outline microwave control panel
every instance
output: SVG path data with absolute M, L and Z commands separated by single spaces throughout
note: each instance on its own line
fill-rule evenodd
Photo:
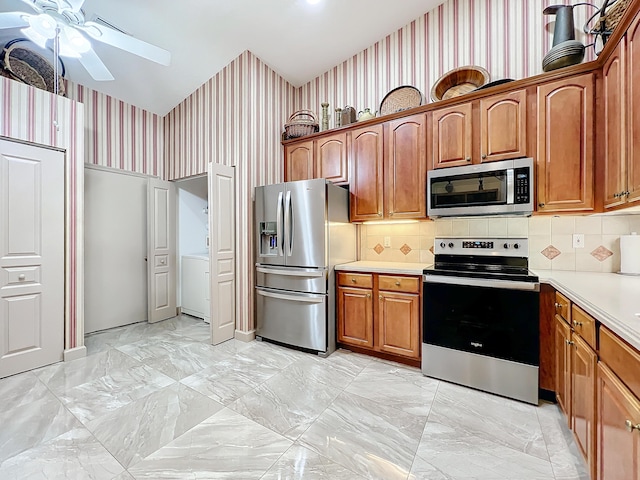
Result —
M 515 181 L 514 204 L 527 204 L 530 200 L 530 186 L 529 169 L 525 167 L 526 168 L 516 168 L 514 174 L 515 172 Z

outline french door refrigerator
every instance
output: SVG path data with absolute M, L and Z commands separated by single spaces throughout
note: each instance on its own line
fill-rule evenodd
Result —
M 335 288 L 334 268 L 336 264 L 354 261 L 356 257 L 356 243 L 355 226 L 349 223 L 349 191 L 343 188 L 335 186 L 324 179 L 315 179 L 255 187 L 256 274 L 256 334 L 259 339 L 263 339 L 316 352 L 321 355 L 328 355 L 336 349 Z

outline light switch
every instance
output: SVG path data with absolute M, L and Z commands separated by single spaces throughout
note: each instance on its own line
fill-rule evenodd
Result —
M 390 236 L 385 236 L 384 239 L 384 247 L 386 248 L 390 248 L 391 246 L 391 241 Z
M 585 240 L 584 234 L 573 234 L 573 248 L 584 248 L 584 244 Z

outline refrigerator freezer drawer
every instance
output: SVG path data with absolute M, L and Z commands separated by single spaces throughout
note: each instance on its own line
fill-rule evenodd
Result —
M 277 267 L 256 265 L 256 286 L 273 289 L 288 290 L 296 292 L 305 292 L 323 294 L 327 292 L 327 269 L 300 268 L 290 267 Z
M 327 295 L 310 294 L 269 289 L 256 288 L 256 316 L 257 324 L 256 335 L 285 344 L 323 352 L 327 351 Z

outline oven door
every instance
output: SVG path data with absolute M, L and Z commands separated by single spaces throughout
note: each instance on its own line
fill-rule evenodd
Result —
M 509 361 L 535 366 L 539 365 L 539 283 L 533 283 L 433 275 L 424 275 L 423 302 L 423 329 L 424 343 L 459 351 L 463 351 Z

